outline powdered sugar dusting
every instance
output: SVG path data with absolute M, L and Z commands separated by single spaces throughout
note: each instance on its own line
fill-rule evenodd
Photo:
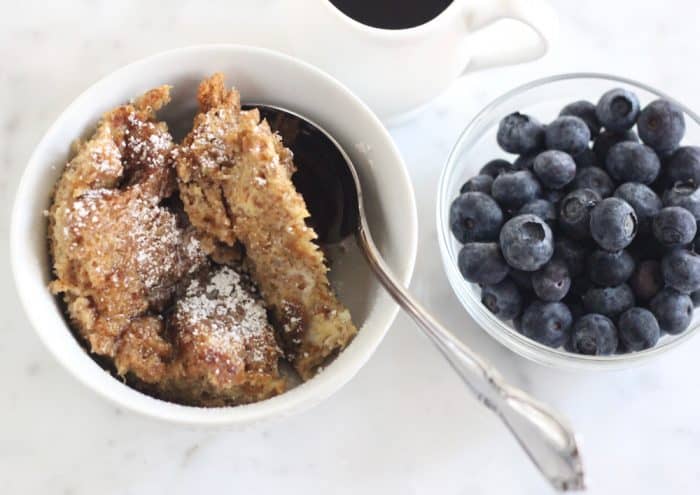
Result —
M 125 143 L 133 158 L 143 165 L 154 168 L 166 166 L 166 156 L 173 146 L 172 138 L 169 133 L 161 131 L 154 123 L 141 120 L 133 112 L 127 116 L 127 121 L 133 132 L 125 129 Z
M 253 114 L 249 112 L 239 112 L 231 108 L 218 108 L 208 112 L 199 114 L 189 137 L 191 141 L 186 148 L 190 153 L 190 159 L 194 159 L 203 170 L 215 170 L 223 166 L 230 165 L 232 160 L 236 160 L 237 156 L 243 154 L 255 155 L 259 159 L 266 159 L 268 168 L 275 168 L 280 166 L 279 156 L 270 149 L 271 141 L 267 138 L 270 131 L 268 126 L 253 120 L 247 126 L 242 120 L 252 118 Z M 264 177 L 254 177 L 254 184 L 259 187 L 263 187 L 268 183 Z M 239 136 L 232 132 L 237 126 L 246 131 Z M 248 130 L 253 134 L 245 134 Z M 225 133 L 228 128 L 229 134 Z
M 104 201 L 115 193 L 115 190 L 103 189 L 94 189 L 86 192 L 67 207 L 66 214 L 66 223 L 71 229 L 75 235 L 80 235 L 81 231 L 87 227 L 88 222 L 92 221 L 94 223 L 99 220 L 98 211 Z
M 102 141 L 98 141 L 91 151 L 90 156 L 92 167 L 99 173 L 111 175 L 119 175 L 122 169 L 121 158 L 121 154 L 119 150 L 111 139 L 105 139 Z
M 261 363 L 266 362 L 265 349 L 260 344 L 266 342 L 270 333 L 266 311 L 261 302 L 257 300 L 243 287 L 240 275 L 230 267 L 223 266 L 216 269 L 205 283 L 196 278 L 189 284 L 184 298 L 178 301 L 175 316 L 178 321 L 185 322 L 190 333 L 208 347 L 223 353 L 238 355 L 242 349 L 248 350 L 250 361 Z
M 100 270 L 108 274 L 112 283 L 127 286 L 130 282 L 127 272 L 137 273 L 141 283 L 146 290 L 157 288 L 187 273 L 193 273 L 201 264 L 205 256 L 197 239 L 192 235 L 187 235 L 177 224 L 176 216 L 165 208 L 153 204 L 152 198 L 142 198 L 136 195 L 125 201 L 116 190 L 101 189 L 90 191 L 72 203 L 67 212 L 66 223 L 71 228 L 65 235 L 71 235 L 71 248 L 77 250 L 82 249 L 87 241 L 98 257 L 96 264 L 104 258 L 106 263 L 120 263 L 115 266 L 105 265 Z M 118 257 L 107 256 L 112 252 L 133 253 L 133 257 L 124 260 Z M 100 240 L 106 231 L 111 237 Z
M 147 201 L 136 198 L 129 202 L 126 214 L 133 222 L 133 227 L 128 232 L 128 236 L 135 246 L 137 268 L 142 277 L 142 282 L 146 288 L 150 289 L 158 285 L 165 275 L 175 270 L 179 260 L 177 247 L 180 243 L 182 234 L 176 224 L 176 218 L 165 209 L 151 206 Z
M 197 122 L 191 133 L 192 140 L 189 147 L 193 156 L 196 156 L 200 166 L 206 169 L 216 169 L 221 165 L 230 161 L 231 155 L 224 139 L 224 128 L 216 123 L 222 121 L 232 121 L 237 118 L 236 114 L 230 109 L 220 108 L 215 111 L 202 114 L 199 117 L 202 121 Z

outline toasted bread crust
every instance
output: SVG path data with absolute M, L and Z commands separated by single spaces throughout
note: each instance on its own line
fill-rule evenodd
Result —
M 284 147 L 280 139 L 260 117 L 257 110 L 241 111 L 239 93 L 225 87 L 222 75 L 217 74 L 201 83 L 198 94 L 200 112 L 195 118 L 192 132 L 185 139 L 178 154 L 176 166 L 181 197 L 192 224 L 205 235 L 231 246 L 238 240 L 245 248 L 251 273 L 275 319 L 284 348 L 296 369 L 304 379 L 310 378 L 325 361 L 347 345 L 357 331 L 346 308 L 338 302 L 330 287 L 322 253 L 314 242 L 317 234 L 304 223 L 309 214 L 302 197 L 296 190 L 291 180 L 294 169 L 291 151 Z

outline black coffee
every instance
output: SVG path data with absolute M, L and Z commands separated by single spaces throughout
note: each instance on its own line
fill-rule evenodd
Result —
M 404 29 L 414 27 L 425 23 L 436 17 L 450 5 L 453 0 L 331 0 L 332 4 L 336 6 L 341 12 L 359 22 L 373 27 L 387 29 Z

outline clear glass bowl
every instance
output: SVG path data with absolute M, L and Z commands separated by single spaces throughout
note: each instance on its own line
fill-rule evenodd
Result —
M 685 113 L 687 130 L 682 144 L 700 144 L 700 117 L 676 100 L 649 86 L 624 78 L 602 74 L 580 73 L 555 76 L 528 83 L 503 95 L 484 108 L 465 128 L 451 152 L 439 182 L 437 205 L 438 238 L 444 267 L 453 290 L 466 310 L 483 329 L 499 342 L 515 352 L 538 363 L 559 367 L 581 369 L 602 369 L 621 368 L 650 359 L 680 345 L 696 334 L 700 328 L 700 311 L 695 312 L 690 327 L 680 335 L 663 335 L 655 347 L 643 351 L 607 356 L 586 356 L 548 347 L 525 337 L 516 331 L 510 322 L 501 321 L 481 303 L 479 287 L 464 280 L 458 268 L 457 259 L 460 246 L 451 233 L 448 222 L 449 207 L 464 182 L 471 177 L 488 161 L 495 158 L 505 158 L 512 161 L 515 157 L 502 151 L 495 142 L 498 122 L 508 114 L 518 111 L 532 115 L 544 123 L 553 120 L 564 105 L 577 100 L 585 99 L 595 103 L 604 92 L 614 87 L 623 87 L 636 92 L 642 107 L 652 100 L 663 97 L 677 102 Z

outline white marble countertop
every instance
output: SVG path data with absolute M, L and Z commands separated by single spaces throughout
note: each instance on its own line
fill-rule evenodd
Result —
M 29 1 L 4 4 L 0 27 L 0 198 L 3 214 L 0 223 L 0 328 L 0 494 L 56 494 L 315 493 L 549 493 L 546 486 L 498 421 L 468 395 L 450 369 L 404 315 L 399 317 L 375 355 L 351 383 L 319 407 L 295 417 L 242 431 L 194 430 L 148 420 L 116 408 L 77 383 L 44 349 L 19 308 L 8 267 L 8 215 L 17 180 L 32 149 L 57 114 L 88 85 L 124 63 L 161 50 L 203 42 L 256 42 L 265 32 L 265 14 L 278 0 L 208 2 L 207 11 L 198 10 L 204 2 Z M 642 368 L 601 374 L 567 373 L 543 368 L 516 356 L 485 335 L 466 314 L 450 290 L 439 260 L 434 221 L 434 203 L 438 174 L 458 133 L 480 107 L 515 84 L 553 73 L 588 70 L 618 73 L 661 87 L 693 108 L 700 109 L 699 72 L 696 66 L 700 4 L 691 0 L 669 2 L 602 1 L 576 2 L 558 0 L 563 36 L 547 59 L 528 65 L 479 73 L 457 83 L 416 120 L 390 130 L 404 156 L 416 188 L 420 225 L 419 257 L 412 287 L 416 295 L 455 329 L 463 339 L 499 367 L 506 377 L 569 416 L 582 436 L 591 493 L 698 493 L 700 446 L 700 338 Z

